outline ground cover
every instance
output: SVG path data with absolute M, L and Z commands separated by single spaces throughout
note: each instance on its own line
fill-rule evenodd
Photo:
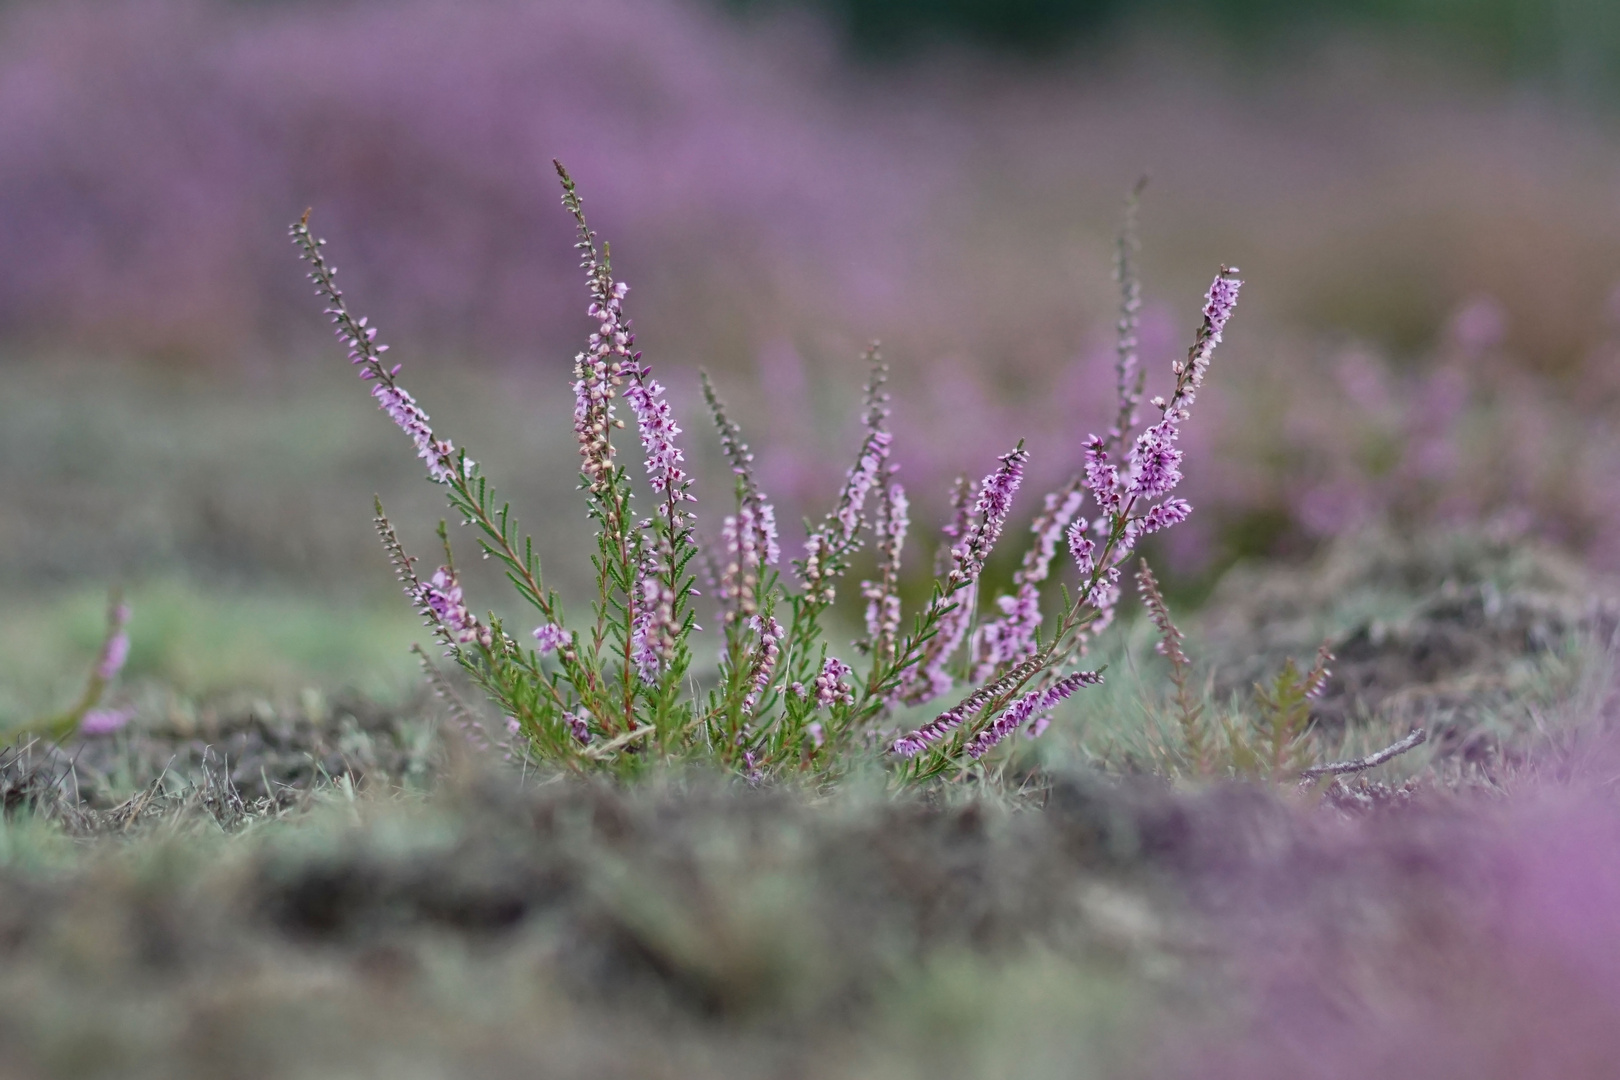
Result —
M 1600 794 L 1614 712 L 1600 636 L 1614 627 L 1603 586 L 1544 548 L 1456 534 L 1403 543 L 1369 537 L 1308 567 L 1265 569 L 1283 600 L 1233 582 L 1189 635 L 1188 649 L 1225 663 L 1262 663 L 1325 627 L 1352 642 L 1375 616 L 1409 629 L 1380 637 L 1380 662 L 1354 666 L 1322 695 L 1319 718 L 1339 744 L 1416 721 L 1455 733 L 1324 795 L 1281 784 L 1140 776 L 1142 741 L 1170 692 L 1144 619 L 1110 660 L 1139 683 L 1113 700 L 1078 699 L 1040 740 L 1026 743 L 997 786 L 973 782 L 897 797 L 875 772 L 830 791 L 787 784 L 761 789 L 701 771 L 665 773 L 631 786 L 553 779 L 469 746 L 431 695 L 379 703 L 314 694 L 203 702 L 190 722 L 148 713 L 118 733 L 5 757 L 0 841 L 0 1014 L 7 1076 L 509 1076 L 522 1071 L 564 1076 L 1264 1076 L 1311 1060 L 1321 1076 L 1357 1075 L 1369 1053 L 1390 1054 L 1380 1075 L 1426 1077 L 1437 1062 L 1475 1061 L 1485 1076 L 1532 1076 L 1489 1054 L 1517 1037 L 1572 1072 L 1609 1044 L 1593 1021 L 1607 1006 L 1607 970 L 1570 961 L 1567 936 L 1593 930 L 1579 913 L 1544 913 L 1573 887 L 1604 897 L 1607 879 L 1567 839 L 1609 836 L 1616 815 Z M 1511 684 L 1473 682 L 1423 661 L 1440 626 L 1460 663 L 1541 673 Z M 1211 706 L 1235 675 L 1205 664 Z M 1461 602 L 1490 581 L 1501 593 L 1493 604 Z M 1549 1027 L 1549 987 L 1566 1013 Z

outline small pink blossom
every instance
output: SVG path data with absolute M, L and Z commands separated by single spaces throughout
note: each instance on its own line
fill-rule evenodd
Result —
M 567 647 L 571 642 L 571 635 L 561 627 L 554 624 L 547 623 L 535 629 L 532 634 L 537 643 L 537 649 L 542 655 Z
M 78 734 L 94 736 L 114 733 L 125 727 L 135 714 L 134 709 L 92 709 L 84 714 L 78 725 Z

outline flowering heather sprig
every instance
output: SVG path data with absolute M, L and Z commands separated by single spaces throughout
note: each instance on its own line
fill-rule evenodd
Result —
M 465 605 L 458 576 L 453 567 L 442 565 L 422 588 L 421 603 L 430 611 L 437 622 L 446 628 L 451 638 L 458 644 L 478 643 L 488 648 L 493 646 L 492 632 L 480 623 Z
M 646 565 L 636 583 L 637 608 L 632 625 L 631 648 L 633 661 L 643 682 L 651 684 L 657 681 L 659 671 L 673 658 L 677 644 L 677 629 L 674 616 L 675 593 L 665 582 L 656 565 Z
M 1155 398 L 1152 404 L 1161 409 L 1161 421 L 1142 432 L 1129 454 L 1129 471 L 1124 477 L 1108 457 L 1105 440 L 1093 435 L 1087 440 L 1085 486 L 1105 516 L 1095 524 L 1103 547 L 1100 556 L 1086 532 L 1086 523 L 1078 520 L 1069 530 L 1069 546 L 1080 570 L 1084 599 L 1097 609 L 1086 631 L 1093 634 L 1110 624 L 1118 598 L 1119 567 L 1141 537 L 1182 522 L 1192 510 L 1188 502 L 1178 498 L 1166 498 L 1150 508 L 1139 505 L 1167 495 L 1180 483 L 1182 454 L 1175 442 L 1226 325 L 1234 309 L 1241 284 L 1232 268 L 1223 267 L 1206 295 L 1202 321 L 1187 359 L 1173 365 L 1177 380 L 1171 399 Z
M 976 663 L 974 679 L 987 679 L 998 667 L 1033 654 L 1036 648 L 1036 634 L 1041 622 L 1039 586 L 1049 575 L 1050 566 L 1065 529 L 1075 517 L 1085 497 L 1078 476 L 1061 489 L 1046 495 L 1042 511 L 1030 526 L 1034 539 L 1013 579 L 1016 589 L 1015 595 L 998 597 L 996 602 L 1004 617 L 984 625 L 975 635 L 973 653 Z
M 578 237 L 574 247 L 579 251 L 591 298 L 588 314 L 599 322 L 597 329 L 589 336 L 587 349 L 575 356 L 575 431 L 582 459 L 582 470 L 591 492 L 605 492 L 613 474 L 615 450 L 611 440 L 611 431 L 623 425 L 616 417 L 613 402 L 631 367 L 636 367 L 640 356 L 633 352 L 634 336 L 621 308 L 629 286 L 613 280 L 609 260 L 596 244 L 596 235 L 587 223 L 574 182 L 560 162 L 553 161 L 563 187 L 563 205 L 575 219 Z
M 1138 439 L 1130 455 L 1130 471 L 1126 486 L 1127 495 L 1132 499 L 1149 500 L 1158 497 L 1174 489 L 1182 479 L 1180 468 L 1182 453 L 1175 445 L 1178 434 L 1175 422 L 1164 420 L 1145 429 Z
M 886 426 L 890 411 L 885 386 L 888 370 L 881 360 L 877 344 L 873 343 L 866 355 L 871 370 L 865 393 L 865 436 L 855 465 L 850 469 L 833 510 L 828 515 L 821 528 L 811 533 L 805 544 L 805 558 L 799 565 L 799 575 L 805 587 L 805 595 L 814 605 L 830 606 L 835 598 L 834 580 L 845 570 L 845 558 L 859 546 L 859 530 L 865 503 L 874 486 L 881 484 L 886 476 L 892 437 Z
M 1235 276 L 1239 271 L 1234 267 L 1222 267 L 1206 295 L 1202 323 L 1186 360 L 1176 362 L 1173 368 L 1177 381 L 1169 403 L 1155 397 L 1153 404 L 1164 409 L 1164 418 L 1178 422 L 1185 420 L 1202 382 L 1215 349 L 1220 344 L 1225 326 L 1235 308 L 1242 282 Z
M 947 693 L 955 682 L 946 667 L 966 637 L 977 606 L 979 578 L 985 561 L 1001 533 L 1029 456 L 1020 443 L 1015 449 L 999 457 L 1000 466 L 978 484 L 978 496 L 964 524 L 959 518 L 951 524 L 959 536 L 951 550 L 952 563 L 943 590 L 936 596 L 936 605 L 954 604 L 951 609 L 937 614 L 936 633 L 925 645 L 916 672 L 903 691 L 905 700 L 916 705 Z M 957 483 L 956 493 L 963 491 L 963 484 Z
M 866 599 L 865 624 L 867 633 L 866 648 L 882 662 L 891 659 L 901 624 L 901 606 L 898 587 L 904 543 L 909 526 L 909 503 L 902 484 L 895 482 L 884 485 L 873 527 L 879 574 L 877 581 L 868 580 L 861 582 L 862 596 Z
M 689 491 L 690 479 L 681 466 L 685 456 L 673 441 L 682 431 L 675 422 L 662 385 L 650 377 L 645 367 L 638 364 L 623 395 L 636 415 L 645 458 L 645 466 L 650 485 L 655 492 L 667 498 L 661 509 L 666 513 L 682 501 L 696 501 Z
M 371 393 L 381 409 L 411 438 L 432 479 L 439 483 L 447 482 L 456 470 L 455 449 L 449 441 L 436 438 L 427 415 L 395 380 L 401 366 L 385 367 L 381 357 L 388 347 L 376 342 L 377 328 L 367 326 L 367 318 L 353 319 L 334 280 L 337 269 L 327 264 L 320 250 L 327 241 L 313 237 L 307 223 L 308 211 L 291 229 L 291 234 L 311 268 L 308 275 L 315 284 L 317 293 L 328 305 L 326 311 L 335 325 L 336 334 L 348 349 L 350 362 L 360 368 L 360 379 L 377 381 Z
M 753 455 L 743 438 L 739 427 L 732 421 L 706 373 L 700 373 L 703 392 L 735 479 L 737 498 L 737 513 L 722 520 L 722 541 L 725 551 L 725 562 L 719 574 L 717 598 L 724 606 L 729 600 L 732 605 L 724 610 L 724 619 L 729 624 L 752 616 L 758 612 L 758 592 L 766 567 L 777 564 L 780 555 L 774 506 L 763 497 L 752 470 Z
M 1033 653 L 1036 648 L 1036 636 L 1042 617 L 1038 587 L 1032 584 L 1020 584 L 1013 595 L 1003 595 L 995 598 L 1002 617 L 978 627 L 971 644 L 973 661 L 972 678 L 977 682 L 989 677 L 1002 665 Z
M 1081 671 L 1073 673 L 1058 680 L 1047 688 L 1026 693 L 1017 699 L 987 727 L 970 741 L 966 749 L 968 756 L 976 760 L 982 757 L 1026 722 L 1039 718 L 1082 687 L 1098 685 L 1104 680 L 1098 672 Z
M 126 628 L 130 614 L 128 605 L 115 600 L 108 608 L 108 632 L 99 655 L 94 676 L 105 683 L 113 680 L 123 668 L 128 658 L 130 642 Z
M 848 705 L 854 701 L 851 687 L 846 680 L 852 671 L 851 667 L 834 657 L 829 657 L 825 662 L 821 671 L 814 683 L 816 705 L 818 709 L 827 708 L 836 703 Z
M 1092 495 L 1099 509 L 1106 515 L 1113 515 L 1119 511 L 1122 501 L 1121 487 L 1122 483 L 1118 467 L 1111 462 L 1105 441 L 1096 435 L 1090 435 L 1087 440 L 1084 458 L 1084 486 Z
M 1138 411 L 1145 387 L 1145 370 L 1141 367 L 1138 352 L 1139 315 L 1141 304 L 1141 288 L 1134 262 L 1139 246 L 1137 218 L 1140 196 L 1148 181 L 1144 175 L 1136 183 L 1127 198 L 1122 224 L 1116 243 L 1115 278 L 1120 287 L 1120 303 L 1116 345 L 1116 372 L 1118 409 L 1114 426 L 1109 433 L 1109 447 L 1122 453 L 1125 442 L 1138 423 Z
M 767 615 L 756 615 L 749 622 L 757 637 L 753 663 L 749 675 L 749 690 L 742 703 L 742 713 L 752 716 L 773 676 L 780 654 L 780 645 L 783 635 L 783 628 L 774 617 Z
M 952 485 L 949 500 L 951 515 L 940 531 L 945 540 L 938 547 L 935 554 L 934 577 L 943 578 L 949 573 L 953 562 L 952 553 L 957 542 L 966 534 L 977 495 L 976 486 L 964 475 L 958 475 Z
M 996 696 L 1000 682 L 1004 680 L 994 683 L 982 685 L 970 693 L 960 702 L 928 723 L 899 737 L 891 747 L 893 753 L 902 758 L 912 758 L 943 738 L 977 713 Z M 1027 660 L 1008 674 L 1007 678 L 1023 679 L 1034 673 L 1038 666 L 1035 660 Z
M 585 312 L 599 323 L 575 362 L 575 404 L 572 418 L 592 491 L 602 489 L 612 470 L 612 430 L 621 424 L 611 405 L 618 386 L 630 381 L 623 393 L 640 430 L 648 484 L 665 499 L 658 509 L 673 534 L 682 526 L 681 502 L 693 502 L 692 479 L 682 467 L 685 457 L 675 443 L 681 429 L 664 396 L 664 386 L 651 376 L 635 346 L 635 337 L 624 314 L 624 299 L 631 287 L 614 279 L 606 245 L 598 252 L 595 233 L 585 219 L 585 207 L 563 163 L 552 160 L 562 187 L 562 204 L 573 216 L 579 234 L 575 244 L 592 300 Z
M 967 532 L 953 549 L 954 562 L 952 578 L 963 581 L 976 580 L 982 571 L 985 561 L 999 538 L 1010 510 L 1013 497 L 1020 486 L 1029 456 L 1020 443 L 1015 449 L 999 457 L 1000 467 L 984 479 L 979 488 L 979 494 Z

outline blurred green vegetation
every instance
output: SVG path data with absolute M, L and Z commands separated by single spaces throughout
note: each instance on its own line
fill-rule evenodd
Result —
M 856 48 L 869 55 L 883 55 L 940 39 L 966 41 L 1035 53 L 1056 51 L 1124 29 L 1141 27 L 1217 33 L 1228 45 L 1268 50 L 1329 29 L 1393 35 L 1410 44 L 1444 49 L 1505 75 L 1549 77 L 1564 88 L 1580 92 L 1620 89 L 1620 6 L 1609 0 L 726 0 L 742 10 L 805 6 L 832 16 Z

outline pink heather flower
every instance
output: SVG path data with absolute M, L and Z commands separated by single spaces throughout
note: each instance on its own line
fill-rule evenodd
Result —
M 834 562 L 858 547 L 861 516 L 871 491 L 884 474 L 892 440 L 891 434 L 885 430 L 874 428 L 869 430 L 857 463 L 849 471 L 834 508 L 823 526 L 808 537 L 805 546 L 806 555 L 801 573 L 808 595 L 818 598 L 823 603 L 831 603 L 833 598 L 831 579 L 835 572 Z
M 1140 535 L 1147 535 L 1178 524 L 1188 517 L 1192 509 L 1188 501 L 1178 498 L 1171 498 L 1153 507 L 1136 522 Z
M 1086 444 L 1084 469 L 1085 473 L 1084 486 L 1091 493 L 1100 510 L 1106 514 L 1118 513 L 1121 503 L 1121 480 L 1118 468 L 1110 462 L 1104 440 L 1095 435 L 1090 435 Z
M 1024 659 L 1036 652 L 1036 632 L 1042 620 L 1037 586 L 1026 583 L 1019 586 L 1015 595 L 998 597 L 996 602 L 1002 613 L 1002 618 L 984 625 L 976 632 L 973 644 L 975 663 L 973 677 L 976 682 L 987 678 L 1003 665 Z
M 335 285 L 336 268 L 328 266 L 319 250 L 326 242 L 313 236 L 304 220 L 292 225 L 291 234 L 311 268 L 309 276 L 328 305 L 325 310 L 335 325 L 335 333 L 348 349 L 351 364 L 359 366 L 361 380 L 377 380 L 371 394 L 395 423 L 411 437 L 433 480 L 442 484 L 455 474 L 455 449 L 449 441 L 436 439 L 425 414 L 410 395 L 394 382 L 400 366 L 385 367 L 381 359 L 388 346 L 376 343 L 377 327 L 367 327 L 367 316 L 355 321 L 348 311 L 341 292 Z
M 135 714 L 134 709 L 93 709 L 84 714 L 78 726 L 78 734 L 91 736 L 111 734 L 125 727 Z
M 892 747 L 892 752 L 901 757 L 913 757 L 958 727 L 978 711 L 997 694 L 997 683 L 984 685 L 974 690 L 955 706 L 937 716 L 930 722 L 898 738 Z
M 535 629 L 532 634 L 537 643 L 537 649 L 542 654 L 547 654 L 556 650 L 566 648 L 572 641 L 571 635 L 561 627 L 554 624 L 547 623 Z
M 751 687 L 742 704 L 743 713 L 752 715 L 772 677 L 779 655 L 783 629 L 775 617 L 755 615 L 749 622 L 758 637 L 750 680 Z
M 1203 313 L 1204 318 L 1187 359 L 1176 363 L 1173 368 L 1177 379 L 1175 389 L 1168 404 L 1156 398 L 1154 404 L 1162 407 L 1165 420 L 1185 420 L 1216 348 L 1220 344 L 1225 326 L 1235 308 L 1242 282 L 1235 277 L 1237 269 L 1223 267 L 1212 283 L 1207 295 Z
M 479 643 L 489 648 L 494 642 L 490 631 L 481 625 L 464 604 L 458 577 L 450 567 L 440 567 L 423 589 L 421 602 L 453 641 L 462 644 Z
M 1061 679 L 1045 689 L 1024 694 L 1013 702 L 1003 713 L 968 744 L 967 752 L 970 757 L 979 759 L 1022 725 L 1046 713 L 1081 687 L 1101 684 L 1102 676 L 1095 672 L 1076 672 Z
M 841 531 L 837 535 L 839 543 L 847 544 L 852 541 L 860 525 L 860 515 L 870 491 L 878 481 L 884 464 L 889 454 L 892 438 L 889 432 L 877 429 L 869 434 L 864 450 L 856 465 L 850 470 L 835 515 Z
M 980 483 L 972 514 L 959 529 L 960 537 L 950 551 L 952 563 L 945 600 L 956 606 L 938 618 L 936 632 L 927 645 L 914 674 L 902 693 L 906 701 L 914 704 L 927 701 L 949 690 L 953 683 L 946 666 L 965 638 L 977 606 L 979 574 L 1001 532 L 1030 455 L 1020 446 L 999 458 L 1000 466 Z M 952 499 L 959 499 L 966 487 L 959 481 Z
M 823 726 L 820 722 L 812 722 L 806 725 L 805 731 L 811 740 L 814 747 L 818 749 L 824 745 L 825 737 Z
M 558 162 L 556 166 L 564 187 L 563 204 L 576 220 L 578 238 L 574 247 L 580 252 L 591 300 L 586 313 L 599 324 L 589 337 L 587 350 L 575 356 L 575 432 L 583 460 L 582 470 L 592 491 L 602 491 L 612 473 L 614 452 L 610 432 L 618 425 L 612 400 L 626 376 L 640 378 L 639 354 L 633 352 L 634 337 L 621 309 L 629 286 L 612 279 L 611 268 L 594 243 L 596 235 L 589 227 L 573 183 Z M 648 450 L 649 471 L 654 467 L 653 450 Z M 651 395 L 645 396 L 642 405 L 651 408 Z M 661 467 L 674 466 L 665 455 Z M 644 447 L 649 435 L 643 426 Z
M 1051 563 L 1064 530 L 1071 522 L 1083 503 L 1083 490 L 1072 486 L 1062 491 L 1050 493 L 1046 496 L 1042 514 L 1032 523 L 1031 531 L 1035 539 L 1014 579 L 1015 584 L 1039 584 L 1048 576 Z
M 763 567 L 774 563 L 781 557 L 777 539 L 774 509 L 769 503 L 745 497 L 737 515 L 728 515 L 722 520 L 721 537 L 726 557 L 717 592 L 724 609 L 729 601 L 735 603 L 723 613 L 727 623 L 750 617 L 758 612 L 758 591 Z
M 674 440 L 681 430 L 675 422 L 661 384 L 649 377 L 645 366 L 631 365 L 626 369 L 630 376 L 630 383 L 623 394 L 636 416 L 645 458 L 645 466 L 651 487 L 655 492 L 668 496 L 662 511 L 668 512 L 673 504 L 683 501 L 696 501 L 689 491 L 690 479 L 681 467 L 684 457 Z
M 632 623 L 631 654 L 643 683 L 656 683 L 659 670 L 675 656 L 676 628 L 674 624 L 674 592 L 657 572 L 657 567 L 650 563 L 644 565 L 634 588 L 638 607 Z
M 954 550 L 960 579 L 976 580 L 982 570 L 984 562 L 997 541 L 1010 511 L 1013 497 L 1021 484 L 1024 468 L 1029 459 L 1029 453 L 1020 447 L 1000 456 L 1001 467 L 984 478 L 967 533 Z
M 1235 267 L 1223 270 L 1214 280 L 1206 296 L 1206 303 L 1203 311 L 1204 317 L 1212 335 L 1218 337 L 1222 332 L 1226 323 L 1234 311 L 1242 281 L 1232 276 L 1238 272 Z
M 862 595 L 867 601 L 865 622 L 869 643 L 881 656 L 886 656 L 899 632 L 901 621 L 901 602 L 897 592 L 902 552 L 909 525 L 909 504 L 902 484 L 889 485 L 880 503 L 874 528 L 880 575 L 877 581 L 862 581 Z
M 1082 585 L 1090 580 L 1095 571 L 1093 557 L 1096 545 L 1086 534 L 1088 523 L 1084 518 L 1072 522 L 1067 531 L 1067 538 L 1070 551 L 1077 565 Z
M 1130 455 L 1130 474 L 1127 483 L 1127 492 L 1130 497 L 1143 500 L 1155 498 L 1174 489 L 1183 478 L 1179 468 L 1183 453 L 1174 445 L 1178 435 L 1175 423 L 1164 420 L 1143 430 Z
M 1030 526 L 1034 539 L 1013 579 L 1017 588 L 1015 596 L 999 596 L 996 602 L 1004 617 L 984 625 L 976 634 L 972 649 L 976 660 L 974 679 L 986 679 L 998 666 L 1020 660 L 1034 652 L 1036 632 L 1042 621 L 1038 585 L 1047 578 L 1060 539 L 1082 504 L 1084 493 L 1076 481 L 1068 486 L 1045 497 L 1043 511 Z
M 754 458 L 738 427 L 729 416 L 705 373 L 702 377 L 703 391 L 719 434 L 723 451 L 737 480 L 739 507 L 737 515 L 729 515 L 723 520 L 722 535 L 728 559 L 726 578 L 721 581 L 719 600 L 740 599 L 743 617 L 755 614 L 753 595 L 758 568 L 777 564 L 781 555 L 774 506 L 763 498 L 753 475 L 752 464 Z M 728 621 L 737 617 L 738 612 L 728 612 Z
M 564 719 L 571 733 L 576 740 L 583 745 L 588 745 L 592 738 L 589 726 L 589 714 L 583 710 L 565 713 Z
M 104 643 L 95 671 L 97 678 L 103 682 L 109 682 L 119 674 L 127 660 L 130 643 L 125 627 L 129 619 L 130 609 L 126 604 L 116 604 L 109 614 L 109 634 Z
M 845 680 L 852 670 L 849 666 L 836 658 L 829 657 L 825 662 L 822 670 L 815 680 L 815 699 L 818 708 L 827 708 L 835 703 L 848 704 L 853 703 L 853 695 L 851 687 Z
M 391 382 L 380 382 L 372 389 L 372 395 L 382 409 L 413 441 L 434 482 L 444 483 L 454 474 L 453 447 L 450 442 L 435 439 L 426 414 L 406 390 Z
M 978 587 L 976 579 L 959 588 L 954 595 L 955 607 L 938 618 L 936 634 L 928 643 L 916 673 L 904 695 L 906 701 L 912 704 L 924 703 L 949 692 L 954 685 L 954 680 L 947 669 L 948 662 L 962 644 L 977 605 Z
M 859 530 L 866 501 L 875 487 L 880 490 L 890 472 L 889 463 L 892 436 L 885 426 L 889 413 L 888 398 L 883 388 L 887 369 L 879 362 L 875 343 L 866 355 L 873 365 L 866 389 L 865 435 L 856 464 L 849 471 L 834 508 L 821 527 L 810 534 L 805 545 L 805 557 L 799 568 L 807 600 L 822 605 L 830 605 L 835 599 L 834 581 L 845 569 L 844 558 L 859 547 Z
M 522 726 L 515 716 L 507 716 L 505 719 L 506 728 L 511 735 L 515 736 L 521 733 Z

